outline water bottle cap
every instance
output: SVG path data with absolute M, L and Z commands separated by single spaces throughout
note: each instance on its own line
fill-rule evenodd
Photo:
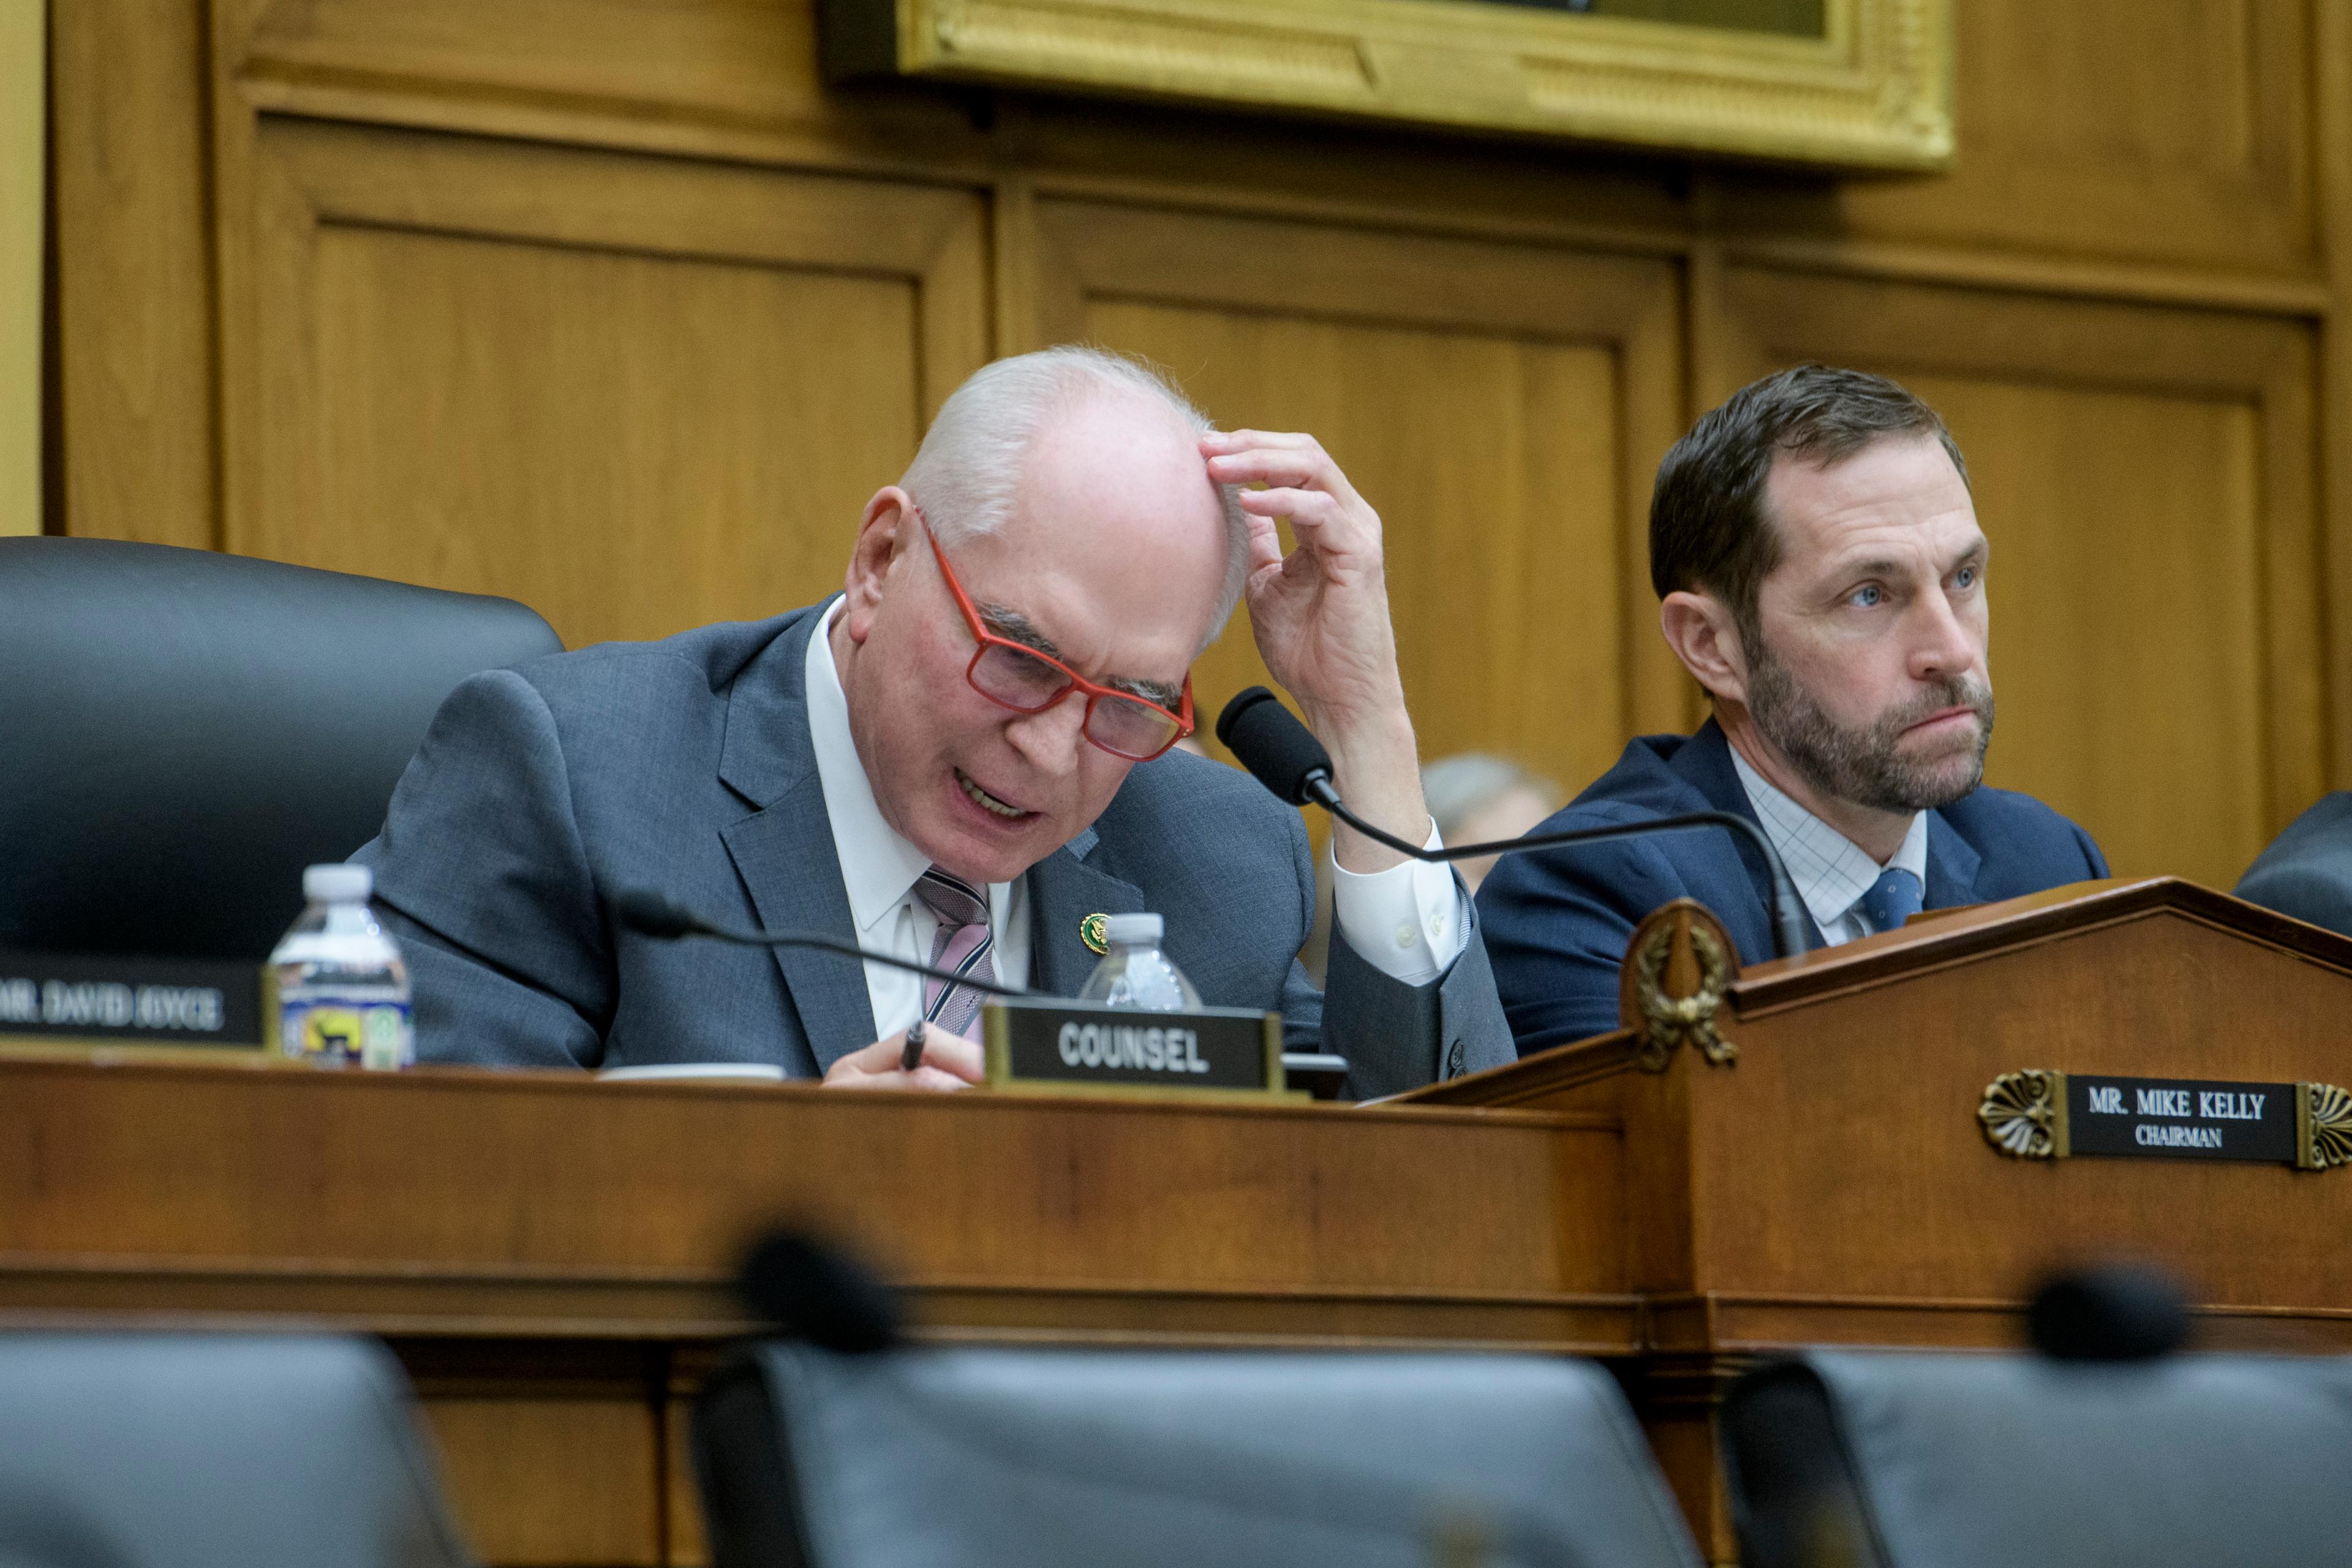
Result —
M 1108 915 L 1104 935 L 1108 944 L 1159 944 L 1164 932 L 1164 918 L 1158 913 L 1142 912 Z
M 368 866 L 345 863 L 331 863 L 310 866 L 303 874 L 303 894 L 310 901 L 336 902 L 363 901 L 371 897 L 373 886 L 372 869 Z

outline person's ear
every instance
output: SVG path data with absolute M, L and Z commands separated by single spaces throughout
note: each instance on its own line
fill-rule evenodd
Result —
M 1668 594 L 1661 604 L 1661 629 L 1666 642 L 1691 675 L 1717 700 L 1746 701 L 1748 665 L 1738 630 L 1727 605 L 1707 592 L 1677 591 Z
M 869 634 L 882 601 L 892 568 L 919 532 L 910 498 L 903 489 L 892 485 L 877 492 L 865 508 L 845 575 L 843 625 L 852 643 L 862 645 Z

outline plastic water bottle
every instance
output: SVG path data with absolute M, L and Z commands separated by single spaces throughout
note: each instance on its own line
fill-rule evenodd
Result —
M 267 972 L 272 993 L 266 1014 L 275 1024 L 280 1054 L 322 1066 L 393 1069 L 413 1066 L 415 1055 L 409 979 L 398 946 L 378 923 L 369 906 L 373 877 L 366 865 L 325 864 L 308 867 L 302 880 L 307 907 L 269 956 Z
M 1162 917 L 1153 912 L 1107 915 L 1104 935 L 1108 950 L 1079 994 L 1078 1000 L 1146 1011 L 1177 1012 L 1201 1009 L 1202 1002 L 1192 985 L 1160 948 L 1165 928 Z

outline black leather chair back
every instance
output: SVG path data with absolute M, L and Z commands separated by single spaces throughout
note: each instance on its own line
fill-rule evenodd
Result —
M 559 650 L 561 643 L 538 614 L 507 600 L 456 594 L 194 550 L 90 540 L 0 538 L 0 947 L 260 960 L 299 910 L 302 867 L 346 858 L 379 830 L 393 788 L 442 700 L 465 676 Z
M 752 1348 L 717 1376 L 697 1407 L 696 1450 L 715 1568 L 1427 1568 L 1433 1563 L 1696 1568 L 1698 1556 L 1616 1384 L 1590 1363 L 1511 1356 L 921 1350 L 853 1356 L 779 1342 Z
M 0 1335 L 0 1563 L 54 1568 L 457 1568 L 472 1561 L 446 1514 L 404 1375 L 381 1347 L 369 1342 L 323 1337 L 26 1333 Z
M 2352 1563 L 2352 1360 L 2202 1355 L 2144 1362 L 2063 1362 L 2034 1356 L 1813 1352 L 1748 1374 L 1727 1395 L 1721 1429 L 1745 1568 L 1840 1563 L 1848 1568 L 2259 1568 L 2285 1563 Z

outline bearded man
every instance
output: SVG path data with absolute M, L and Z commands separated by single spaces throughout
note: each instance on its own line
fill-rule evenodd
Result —
M 1880 376 L 1811 364 L 1753 383 L 1699 420 L 1661 463 L 1650 518 L 1651 566 L 1664 638 L 1709 697 L 1715 716 L 1695 734 L 1638 737 L 1610 772 L 1541 827 L 1559 831 L 1715 809 L 1757 819 L 1789 868 L 1815 943 L 1836 944 L 1894 928 L 1919 910 L 1992 901 L 2108 874 L 2101 853 L 2084 830 L 2030 797 L 1979 786 L 1995 711 L 1989 673 L 1988 543 L 1976 521 L 1963 456 L 1938 415 L 1899 385 Z M 1634 925 L 1663 902 L 1690 896 L 1720 916 L 1748 963 L 1771 957 L 1769 871 L 1751 844 L 1708 827 L 1504 858 L 1478 893 L 1481 922 L 1504 1005 L 1521 1054 L 1618 1027 L 1619 968 Z

